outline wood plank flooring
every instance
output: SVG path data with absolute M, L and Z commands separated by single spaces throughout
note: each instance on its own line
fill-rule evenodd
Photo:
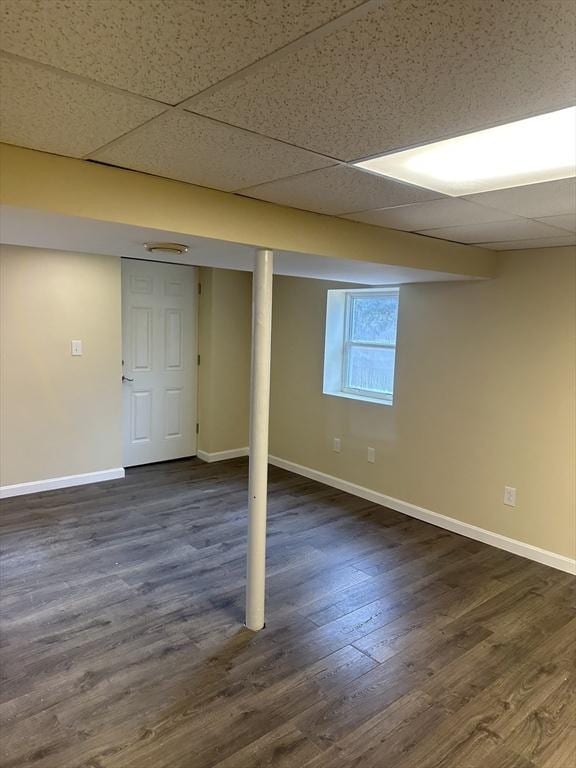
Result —
M 125 480 L 5 500 L 0 520 L 2 536 L 2 687 L 1 768 L 527 768 L 574 768 L 576 761 L 575 578 L 423 523 L 276 468 L 270 468 L 270 490 L 267 627 L 256 635 L 242 627 L 245 560 L 247 462 L 242 459 L 210 466 L 195 459 L 129 470 Z

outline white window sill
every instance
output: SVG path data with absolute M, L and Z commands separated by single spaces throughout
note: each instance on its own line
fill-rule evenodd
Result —
M 388 399 L 377 397 L 369 397 L 371 396 L 339 391 L 323 391 L 324 395 L 332 396 L 372 403 L 380 405 L 391 406 L 393 405 L 393 398 L 391 397 Z

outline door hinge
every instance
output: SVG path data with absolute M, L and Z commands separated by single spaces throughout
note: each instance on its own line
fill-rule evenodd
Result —
M 198 354 L 197 357 L 197 365 L 200 366 L 201 358 L 200 354 Z
M 198 295 L 201 295 L 202 291 L 202 286 L 200 282 L 198 284 Z
M 199 432 L 199 427 L 200 427 L 199 423 L 196 423 L 196 433 L 198 436 Z

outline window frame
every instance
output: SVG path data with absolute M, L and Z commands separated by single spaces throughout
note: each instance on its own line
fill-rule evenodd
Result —
M 391 392 L 380 392 L 376 390 L 364 389 L 349 386 L 350 354 L 352 348 L 372 348 L 396 350 L 397 345 L 383 342 L 367 341 L 354 341 L 352 338 L 354 302 L 370 294 L 370 298 L 383 298 L 389 296 L 399 296 L 399 290 L 375 290 L 369 289 L 364 291 L 360 290 L 347 291 L 345 298 L 345 309 L 344 332 L 342 359 L 342 366 L 341 391 L 348 394 L 374 398 L 388 402 L 392 402 L 394 391 L 394 384 Z
M 383 297 L 395 296 L 397 303 L 397 312 L 399 311 L 400 293 L 399 286 L 386 286 L 375 288 L 364 288 L 333 290 L 328 291 L 326 322 L 326 332 L 324 356 L 324 378 L 323 393 L 329 395 L 386 405 L 393 406 L 397 350 L 397 339 L 394 343 L 374 341 L 352 341 L 353 307 L 355 298 L 363 298 L 370 294 L 374 297 Z M 352 387 L 348 386 L 351 349 L 356 348 L 371 348 L 390 349 L 394 351 L 394 376 L 391 393 Z M 339 325 L 339 330 L 334 328 Z

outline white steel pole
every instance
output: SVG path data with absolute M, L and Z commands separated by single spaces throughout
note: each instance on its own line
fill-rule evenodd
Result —
M 273 251 L 261 248 L 256 254 L 253 278 L 251 396 L 250 427 L 249 482 L 247 572 L 246 603 L 246 626 L 253 631 L 264 628 L 266 539 L 268 450 L 271 343 Z

